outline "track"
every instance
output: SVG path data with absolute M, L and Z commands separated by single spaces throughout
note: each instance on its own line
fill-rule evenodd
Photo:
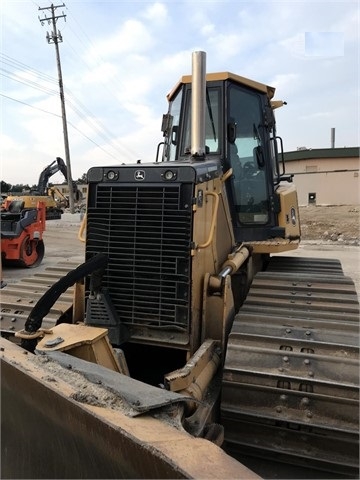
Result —
M 353 281 L 344 275 L 340 263 L 336 260 L 313 259 L 290 257 L 274 257 L 270 262 L 266 271 L 256 275 L 246 300 L 235 319 L 229 339 L 223 378 L 221 413 L 225 431 L 225 449 L 233 455 L 247 455 L 309 467 L 358 479 L 359 453 L 358 439 L 359 415 L 359 305 Z
M 1 291 L 1 303 L 0 330 L 3 335 L 8 335 L 12 336 L 15 332 L 23 329 L 28 316 L 39 298 L 60 278 L 78 265 L 77 263 L 67 262 L 59 262 L 56 266 L 47 267 L 42 273 L 37 273 L 12 284 L 8 284 L 6 288 Z M 74 287 L 72 287 L 62 294 L 43 321 L 42 327 L 51 329 L 50 328 L 56 325 L 56 322 L 72 308 Z

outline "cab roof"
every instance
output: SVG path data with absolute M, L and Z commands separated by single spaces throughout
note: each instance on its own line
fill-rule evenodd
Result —
M 233 80 L 235 82 L 249 87 L 259 91 L 268 95 L 269 99 L 273 99 L 275 92 L 275 88 L 261 83 L 229 72 L 220 72 L 218 73 L 210 73 L 206 74 L 206 81 L 209 82 L 229 80 Z M 186 75 L 181 77 L 179 81 L 167 96 L 168 101 L 171 101 L 172 97 L 176 92 L 181 84 L 187 84 L 191 83 L 192 79 L 192 75 Z

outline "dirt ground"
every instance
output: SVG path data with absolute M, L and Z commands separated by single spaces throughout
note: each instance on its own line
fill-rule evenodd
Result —
M 333 243 L 335 242 L 339 244 L 360 246 L 360 208 L 358 205 L 354 206 L 346 206 L 312 206 L 300 207 L 300 216 L 302 240 L 316 240 L 328 243 Z

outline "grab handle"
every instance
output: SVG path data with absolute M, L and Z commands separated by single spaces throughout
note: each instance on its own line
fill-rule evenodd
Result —
M 219 201 L 219 194 L 218 194 L 214 192 L 208 192 L 204 195 L 209 196 L 209 195 L 214 197 L 214 204 L 212 218 L 210 229 L 209 236 L 206 242 L 197 246 L 197 248 L 201 249 L 206 248 L 212 243 L 213 239 L 216 221 L 218 211 Z

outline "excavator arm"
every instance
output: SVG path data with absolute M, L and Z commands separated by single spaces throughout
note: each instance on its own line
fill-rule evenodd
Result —
M 49 179 L 56 173 L 59 171 L 61 171 L 67 181 L 67 169 L 63 159 L 59 157 L 55 157 L 57 158 L 43 170 L 40 175 L 39 178 L 37 189 L 39 195 L 47 195 L 47 187 Z
M 48 187 L 48 183 L 50 178 L 58 172 L 60 171 L 63 175 L 66 181 L 68 181 L 68 171 L 64 161 L 61 157 L 56 157 L 56 159 L 43 170 L 40 175 L 37 188 L 37 195 L 45 195 L 49 194 Z M 81 200 L 82 196 L 81 192 L 78 190 L 76 182 L 72 180 L 72 188 L 74 195 L 75 200 L 77 201 Z M 56 189 L 56 193 L 63 197 L 68 203 L 68 199 Z

